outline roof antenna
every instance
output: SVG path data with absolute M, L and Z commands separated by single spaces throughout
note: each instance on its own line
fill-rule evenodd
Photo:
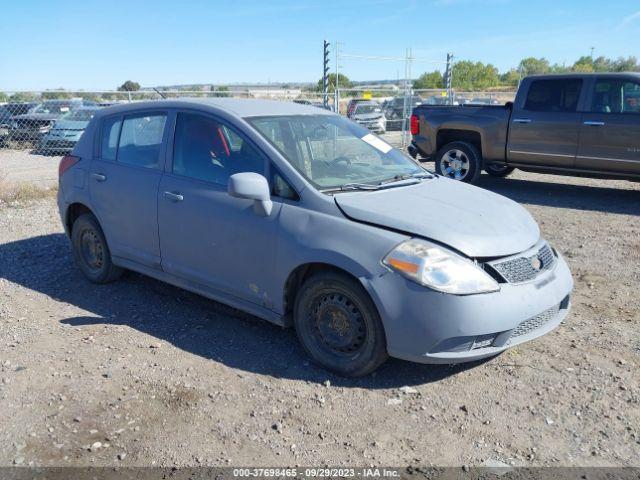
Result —
M 162 97 L 162 99 L 166 99 L 166 96 L 155 87 L 153 87 L 153 89 L 156 93 Z

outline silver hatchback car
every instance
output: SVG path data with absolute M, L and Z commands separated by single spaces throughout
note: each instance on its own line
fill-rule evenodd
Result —
M 573 280 L 564 259 L 541 236 L 537 224 L 523 207 L 501 196 L 429 173 L 408 157 L 354 122 L 318 108 L 295 104 L 252 100 L 217 99 L 213 100 L 171 100 L 116 106 L 97 111 L 74 150 L 61 160 L 58 203 L 62 221 L 72 243 L 76 263 L 89 280 L 102 284 L 117 279 L 124 269 L 131 269 L 233 306 L 283 326 L 294 326 L 304 348 L 316 362 L 344 376 L 369 374 L 390 356 L 423 363 L 454 363 L 486 358 L 551 331 L 568 313 Z

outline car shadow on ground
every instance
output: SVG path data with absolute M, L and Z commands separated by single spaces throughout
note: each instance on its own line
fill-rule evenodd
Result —
M 478 186 L 510 198 L 515 201 L 521 203 L 572 209 L 634 215 L 640 216 L 640 190 L 624 189 L 607 186 L 608 180 L 600 180 L 601 185 L 581 185 L 565 183 L 555 183 L 551 181 L 544 181 L 547 176 L 540 174 L 536 180 L 528 180 L 512 178 L 501 178 L 483 174 L 478 182 Z
M 363 388 L 391 388 L 436 382 L 482 363 L 478 362 L 454 366 L 444 365 L 423 365 L 392 359 L 371 375 L 357 379 L 348 379 L 333 375 L 310 361 L 297 340 L 294 329 L 284 329 L 227 306 L 145 276 L 130 271 L 120 280 L 107 285 L 95 285 L 85 280 L 72 262 L 69 242 L 64 234 L 49 234 L 0 245 L 0 277 L 12 282 L 83 310 L 86 314 L 61 320 L 63 324 L 79 327 L 109 324 L 127 326 L 153 336 L 149 344 L 165 341 L 182 350 L 236 369 L 274 377 L 319 382 L 329 380 L 336 386 Z

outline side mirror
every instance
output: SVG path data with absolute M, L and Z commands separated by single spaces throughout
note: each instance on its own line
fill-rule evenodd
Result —
M 257 173 L 249 172 L 233 174 L 229 179 L 228 186 L 228 194 L 233 197 L 254 200 L 254 212 L 259 215 L 264 216 L 269 216 L 271 212 L 273 204 L 271 200 L 269 184 L 264 176 Z

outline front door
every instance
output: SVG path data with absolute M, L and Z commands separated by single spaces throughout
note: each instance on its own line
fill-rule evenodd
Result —
M 632 79 L 600 77 L 596 80 L 590 108 L 583 116 L 578 154 L 576 161 L 576 168 L 606 172 L 640 175 L 640 82 Z
M 272 300 L 278 287 L 270 282 L 274 265 L 278 220 L 281 204 L 275 201 L 271 214 L 267 218 L 254 213 L 252 201 L 230 197 L 227 192 L 228 179 L 233 174 L 241 172 L 256 172 L 264 175 L 267 167 L 266 158 L 245 138 L 227 124 L 213 117 L 199 113 L 179 112 L 177 116 L 171 166 L 162 178 L 158 194 L 160 245 L 162 253 L 162 268 L 167 272 L 223 294 L 246 300 L 267 308 L 273 308 Z
M 531 81 L 526 98 L 523 105 L 514 105 L 509 127 L 508 150 L 508 160 L 515 163 L 570 168 L 574 165 L 580 127 L 581 114 L 577 110 L 583 83 L 581 79 L 541 79 Z
M 163 167 L 163 140 L 167 116 L 165 112 L 149 112 L 141 114 L 107 117 L 102 121 L 100 154 L 92 160 L 90 170 L 90 193 L 92 205 L 104 232 L 112 255 L 136 262 L 149 267 L 160 269 L 160 255 L 157 218 L 157 193 Z

